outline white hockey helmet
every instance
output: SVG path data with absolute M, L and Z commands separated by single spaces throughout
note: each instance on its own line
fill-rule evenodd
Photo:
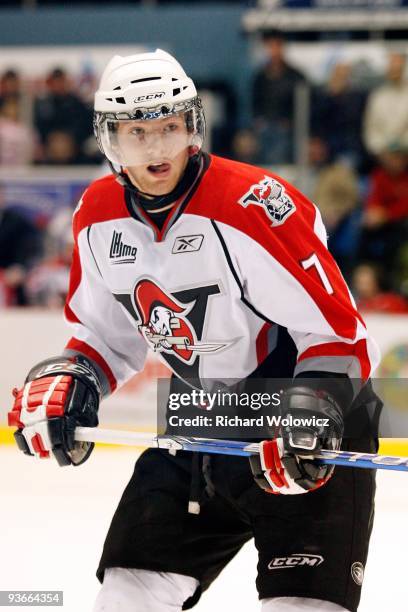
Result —
M 205 134 L 205 121 L 201 103 L 194 84 L 174 57 L 158 48 L 155 52 L 143 53 L 124 57 L 116 56 L 111 59 L 103 73 L 99 88 L 95 94 L 94 117 L 94 130 L 100 149 L 111 162 L 124 167 L 146 162 L 146 146 L 147 136 L 158 133 L 165 141 L 166 153 L 170 156 L 176 154 L 186 147 L 192 155 L 198 153 L 201 149 Z M 162 129 L 151 129 L 146 123 L 146 130 L 140 129 L 140 121 L 167 120 L 175 115 L 184 117 L 186 130 L 183 138 L 178 134 L 170 134 Z M 133 121 L 139 128 L 131 130 Z M 143 137 L 142 143 L 142 132 L 146 132 Z

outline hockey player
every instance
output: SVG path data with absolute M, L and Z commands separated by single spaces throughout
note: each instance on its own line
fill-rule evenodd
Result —
M 317 466 L 307 458 L 322 447 L 338 449 L 350 414 L 371 396 L 355 389 L 351 379 L 367 380 L 379 357 L 337 266 L 326 249 L 326 235 L 318 209 L 291 185 L 268 171 L 203 153 L 205 124 L 202 106 L 193 82 L 172 55 L 159 51 L 110 60 L 95 97 L 95 132 L 100 147 L 112 166 L 113 173 L 89 185 L 75 212 L 73 223 L 75 241 L 70 286 L 65 312 L 73 334 L 62 355 L 37 364 L 29 373 L 9 416 L 19 448 L 28 454 L 46 457 L 54 455 L 61 465 L 84 463 L 94 445 L 73 441 L 76 425 L 97 426 L 99 401 L 143 368 L 147 347 L 153 348 L 173 371 L 175 389 L 189 378 L 219 380 L 289 376 L 294 382 L 283 395 L 280 409 L 283 416 L 324 416 L 329 426 L 287 426 L 279 439 L 263 441 L 259 460 L 217 456 L 210 461 L 203 455 L 150 450 L 142 454 L 113 518 L 97 574 L 103 584 L 93 612 L 166 612 L 190 609 L 243 544 L 254 536 L 259 555 L 257 586 L 263 612 L 331 611 L 357 610 L 373 515 L 374 477 L 370 471 Z M 374 452 L 376 442 L 368 435 L 359 441 L 358 450 Z M 203 492 L 201 508 L 189 503 L 191 486 Z

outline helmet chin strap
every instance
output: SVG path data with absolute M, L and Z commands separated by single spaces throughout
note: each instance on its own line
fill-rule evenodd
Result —
M 159 207 L 176 201 L 188 189 L 195 179 L 199 170 L 200 166 L 202 150 L 190 157 L 184 170 L 183 174 L 174 189 L 169 193 L 158 196 L 144 192 L 136 187 L 131 181 L 128 175 L 120 165 L 120 172 L 114 166 L 112 162 L 108 160 L 109 165 L 112 171 L 116 176 L 119 183 L 126 189 L 130 191 L 136 196 L 136 200 L 142 203 L 155 207 Z

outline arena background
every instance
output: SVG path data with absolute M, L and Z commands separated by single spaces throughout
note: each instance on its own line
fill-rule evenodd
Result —
M 257 2 L 163 2 L 93 3 L 26 0 L 0 3 L 0 230 L 2 209 L 12 209 L 30 224 L 32 249 L 24 260 L 0 262 L 0 554 L 2 569 L 0 589 L 64 589 L 66 611 L 89 610 L 98 587 L 94 573 L 107 525 L 139 450 L 122 450 L 99 446 L 88 463 L 81 468 L 61 470 L 49 462 L 36 462 L 18 453 L 6 424 L 12 388 L 21 385 L 28 368 L 42 358 L 59 354 L 69 335 L 61 313 L 70 260 L 70 215 L 87 183 L 109 171 L 97 152 L 91 130 L 92 95 L 104 65 L 111 56 L 160 47 L 174 54 L 199 86 L 209 126 L 207 148 L 215 153 L 264 166 L 292 181 L 317 202 L 329 227 L 329 246 L 333 250 L 384 356 L 377 377 L 406 378 L 408 371 L 408 245 L 407 134 L 403 131 L 379 149 L 373 148 L 367 131 L 369 96 L 386 82 L 391 57 L 408 55 L 408 0 L 265 0 Z M 404 516 L 408 508 L 407 474 L 380 473 L 377 512 L 361 612 L 404 611 L 408 603 L 403 554 L 407 544 Z M 155 431 L 156 378 L 167 373 L 152 353 L 144 370 L 103 404 L 100 411 L 101 426 Z M 196 608 L 200 612 L 234 607 L 237 612 L 257 609 L 254 579 L 256 561 L 254 548 L 247 546 Z M 277 39 L 285 62 L 298 73 L 291 81 L 291 114 L 273 117 L 262 105 L 255 79 L 267 62 L 270 41 Z M 373 192 L 378 172 L 390 171 L 383 156 L 399 154 L 401 164 L 395 182 L 401 183 L 402 197 L 398 215 L 384 224 L 372 226 Z M 68 100 L 66 115 L 50 127 L 44 120 L 44 102 L 50 94 L 53 79 L 78 101 Z M 408 446 L 396 431 L 393 439 L 381 440 L 383 453 L 408 455 Z M 406 67 L 399 88 L 408 88 Z M 7 236 L 0 235 L 6 252 Z M 348 138 L 337 138 L 343 129 Z M 408 102 L 405 115 L 408 133 Z M 347 117 L 353 125 L 348 133 Z

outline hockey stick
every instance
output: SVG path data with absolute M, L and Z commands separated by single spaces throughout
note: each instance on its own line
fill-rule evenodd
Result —
M 172 451 L 180 450 L 202 452 L 210 454 L 220 454 L 238 456 L 248 456 L 259 453 L 259 444 L 240 441 L 224 440 L 178 436 L 156 436 L 138 432 L 80 427 L 76 427 L 75 436 L 76 441 L 98 442 L 108 444 L 138 446 L 166 449 Z M 314 457 L 321 463 L 338 465 L 342 466 L 403 471 L 408 471 L 408 457 L 402 457 L 344 451 L 333 451 L 323 450 Z

